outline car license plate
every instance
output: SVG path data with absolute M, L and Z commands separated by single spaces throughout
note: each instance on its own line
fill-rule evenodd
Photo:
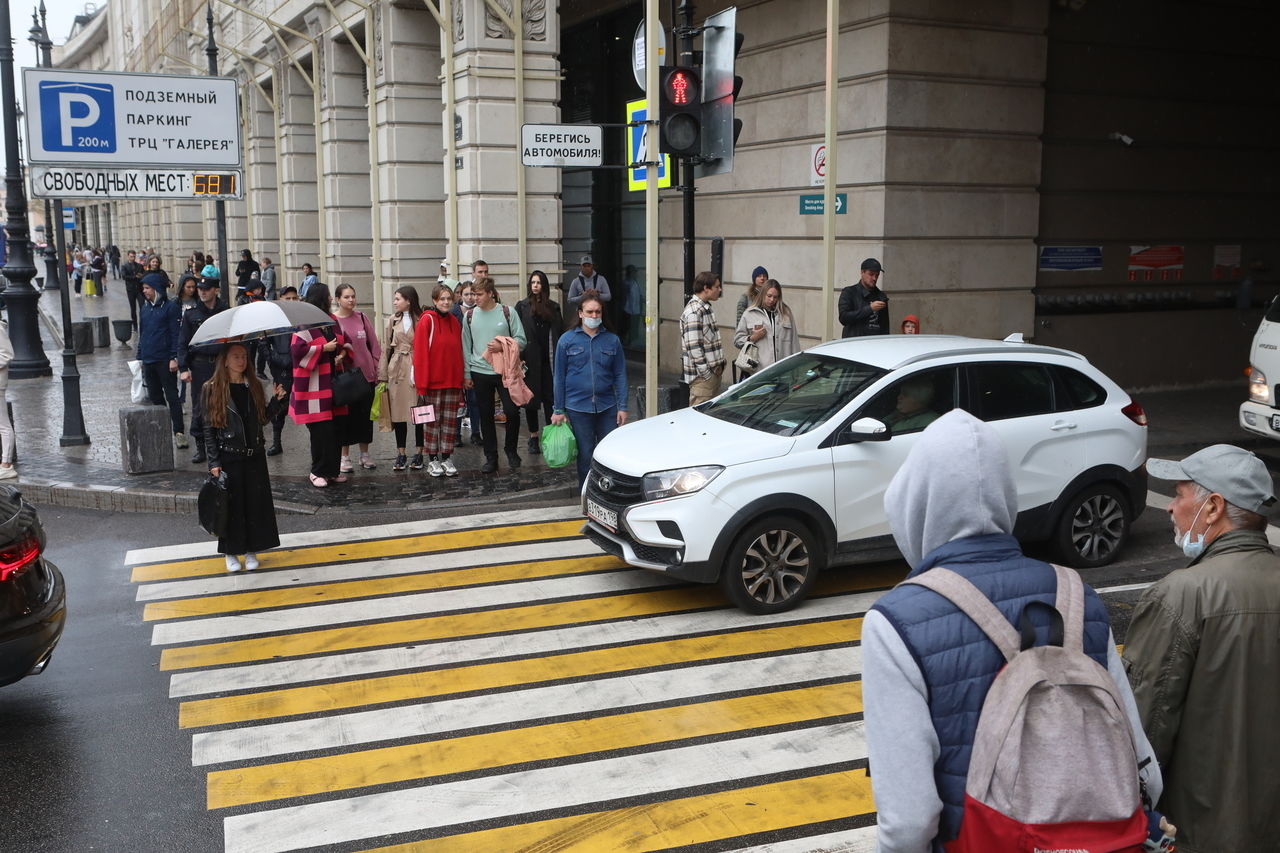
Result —
M 616 531 L 617 527 L 617 515 L 616 511 L 603 506 L 588 498 L 586 504 L 588 517 L 598 522 L 606 527 L 611 531 Z
M 1270 424 L 1273 431 L 1280 432 L 1280 415 L 1272 415 L 1270 418 Z

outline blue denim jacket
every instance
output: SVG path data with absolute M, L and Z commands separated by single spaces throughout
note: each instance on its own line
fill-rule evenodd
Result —
M 569 410 L 584 412 L 603 412 L 615 407 L 623 411 L 627 410 L 627 384 L 624 352 L 620 339 L 613 333 L 601 328 L 594 337 L 578 327 L 564 333 L 558 341 L 554 361 L 554 411 L 561 414 Z

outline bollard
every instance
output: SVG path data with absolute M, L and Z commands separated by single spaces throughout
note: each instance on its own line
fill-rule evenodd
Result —
M 109 347 L 111 342 L 109 322 L 109 318 L 105 316 L 97 316 L 93 317 L 87 317 L 84 319 L 92 324 L 94 337 L 94 342 L 96 347 Z
M 92 323 L 85 321 L 77 321 L 72 323 L 72 348 L 77 355 L 92 354 L 94 347 L 94 335 Z
M 164 406 L 138 406 L 119 409 L 123 471 L 128 474 L 139 474 L 163 471 L 173 471 L 175 467 L 174 439 L 168 409 Z

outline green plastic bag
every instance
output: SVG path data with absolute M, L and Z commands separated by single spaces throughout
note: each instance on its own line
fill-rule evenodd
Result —
M 381 409 L 383 397 L 387 389 L 387 382 L 380 382 L 375 385 L 373 395 L 373 399 L 370 411 L 370 420 L 375 421 L 379 420 L 381 415 Z
M 554 468 L 565 467 L 574 462 L 577 454 L 577 444 L 571 429 L 568 424 L 555 425 L 550 423 L 541 430 L 540 443 L 544 460 L 549 467 Z

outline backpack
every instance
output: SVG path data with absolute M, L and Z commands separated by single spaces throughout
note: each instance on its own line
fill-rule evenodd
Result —
M 1148 837 L 1148 823 L 1141 799 L 1137 749 L 1119 690 L 1107 669 L 1085 654 L 1083 643 L 1085 602 L 1083 583 L 1076 572 L 1054 565 L 1058 588 L 1054 606 L 1035 601 L 1024 607 L 1017 630 L 977 587 L 954 571 L 937 567 L 903 583 L 925 586 L 949 600 L 976 623 L 1007 659 L 984 699 L 977 726 L 967 777 L 959 836 L 944 845 L 947 853 L 985 853 L 997 851 L 1040 853 L 1139 853 Z M 1032 606 L 1049 608 L 1051 616 L 1049 645 L 1035 646 L 1035 631 L 1027 611 Z

